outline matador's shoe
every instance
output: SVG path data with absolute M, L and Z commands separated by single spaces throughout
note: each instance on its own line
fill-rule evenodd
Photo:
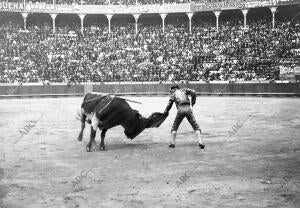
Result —
M 200 144 L 199 142 L 199 147 L 200 149 L 204 149 L 205 147 L 205 145 L 204 144 Z

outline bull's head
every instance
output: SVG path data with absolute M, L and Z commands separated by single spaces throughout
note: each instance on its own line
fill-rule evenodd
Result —
M 91 124 L 91 120 L 89 119 L 85 119 L 87 120 L 83 121 L 83 114 L 82 110 L 77 110 L 76 115 L 76 119 L 81 121 L 86 122 L 89 124 Z

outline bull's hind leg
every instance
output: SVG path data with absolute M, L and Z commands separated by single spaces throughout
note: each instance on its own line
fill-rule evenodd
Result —
M 85 126 L 86 116 L 82 111 L 81 113 L 81 119 L 80 117 L 81 121 L 81 130 L 77 139 L 78 141 L 82 141 L 83 133 Z
M 95 131 L 92 125 L 90 135 L 90 139 L 86 147 L 86 151 L 89 152 L 93 151 L 92 150 L 92 145 L 95 140 L 96 133 L 96 129 Z
M 105 149 L 104 138 L 105 140 L 105 135 L 107 131 L 107 129 L 103 129 L 101 133 L 101 138 L 100 147 L 100 151 L 104 151 Z

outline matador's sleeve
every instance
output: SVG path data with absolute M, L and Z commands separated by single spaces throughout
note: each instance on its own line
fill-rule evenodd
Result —
M 186 94 L 191 96 L 191 101 L 192 107 L 196 102 L 196 91 L 192 89 L 186 88 L 185 90 Z
M 168 113 L 170 109 L 171 109 L 175 99 L 174 95 L 172 95 L 169 100 L 168 105 L 167 105 L 165 110 L 164 113 Z

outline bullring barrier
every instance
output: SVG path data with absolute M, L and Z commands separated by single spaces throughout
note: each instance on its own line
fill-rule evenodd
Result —
M 169 95 L 169 88 L 173 85 L 170 83 L 164 84 L 154 83 L 103 83 L 99 84 L 91 83 L 86 84 L 68 85 L 59 84 L 43 85 L 32 85 L 28 84 L 24 85 L 0 85 L 0 98 L 14 98 L 37 97 L 55 97 L 78 96 L 82 96 L 87 93 L 92 91 L 115 94 L 118 95 L 148 95 L 152 96 L 159 95 Z M 182 87 L 188 87 L 196 90 L 198 95 L 215 96 L 293 96 L 300 97 L 300 83 L 230 83 L 232 84 L 224 83 L 185 83 L 179 85 Z

